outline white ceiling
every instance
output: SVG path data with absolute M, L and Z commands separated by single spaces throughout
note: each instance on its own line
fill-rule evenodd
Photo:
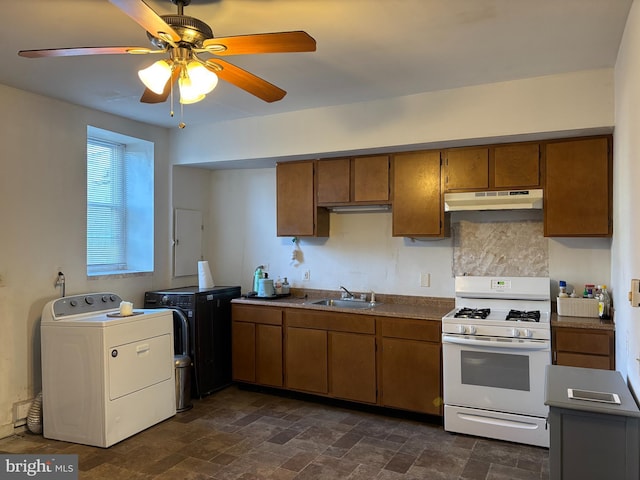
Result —
M 281 101 L 269 104 L 223 81 L 204 101 L 184 107 L 184 119 L 191 124 L 213 122 L 392 97 L 486 83 L 588 69 L 613 68 L 628 12 L 633 0 L 194 0 L 183 12 L 208 23 L 217 36 L 304 30 L 317 40 L 317 52 L 236 56 L 224 58 L 289 92 Z M 178 122 L 170 117 L 170 102 L 154 106 L 138 102 L 143 89 L 135 72 L 157 60 L 157 56 L 116 55 L 28 59 L 17 56 L 17 50 L 89 46 L 151 46 L 142 28 L 107 0 L 1 0 L 3 23 L 0 33 L 0 83 L 153 124 L 172 127 Z M 169 0 L 144 0 L 159 14 L 176 14 L 176 6 Z M 176 101 L 176 117 L 181 108 Z

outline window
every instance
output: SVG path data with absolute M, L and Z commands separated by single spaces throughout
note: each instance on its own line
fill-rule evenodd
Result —
M 144 272 L 153 271 L 153 143 L 88 126 L 87 137 L 87 272 L 89 276 Z

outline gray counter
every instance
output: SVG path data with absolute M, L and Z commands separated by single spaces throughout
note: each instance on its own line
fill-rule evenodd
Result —
M 640 411 L 620 373 L 616 371 L 549 365 L 547 369 L 545 404 L 549 406 L 550 448 L 550 479 L 555 480 L 589 480 L 612 479 L 638 480 L 640 476 L 640 468 L 638 457 L 640 450 L 639 433 Z M 620 397 L 620 404 L 612 404 L 593 401 L 570 399 L 568 395 L 568 388 L 597 392 L 614 393 Z

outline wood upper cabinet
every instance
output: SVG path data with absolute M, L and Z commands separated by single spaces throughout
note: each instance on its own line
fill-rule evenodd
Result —
M 547 142 L 545 150 L 545 187 L 544 210 L 544 236 L 573 237 L 587 236 L 592 237 L 608 237 L 612 235 L 612 136 L 601 136 L 561 141 Z
M 440 326 L 438 322 L 407 319 L 391 319 L 383 318 L 377 320 L 381 327 L 380 372 L 381 405 L 435 415 L 442 415 L 441 347 L 440 338 Z
M 601 369 L 615 370 L 615 344 L 614 331 L 610 330 L 561 327 L 552 327 L 553 363 L 559 365 Z
M 235 381 L 247 382 L 270 386 L 283 386 L 282 310 L 268 307 L 252 306 L 232 304 L 232 376 Z
M 534 188 L 541 188 L 541 156 L 539 143 L 528 142 L 524 143 L 508 144 L 483 147 L 449 149 L 445 153 L 444 169 L 445 191 L 473 191 L 504 190 Z
M 489 147 L 473 148 L 460 148 L 450 149 L 445 151 L 444 172 L 444 183 L 446 191 L 455 190 L 479 190 L 481 191 L 489 189 Z
M 419 151 L 421 152 L 402 153 L 394 155 L 392 167 L 392 235 L 410 237 L 443 237 L 446 232 L 445 218 L 442 204 L 441 183 L 441 162 L 440 151 Z
M 493 169 L 493 175 L 490 175 L 490 179 L 494 179 L 492 187 L 509 189 L 528 188 L 526 187 L 541 188 L 541 162 L 540 145 L 537 143 L 523 143 L 521 144 L 512 144 L 495 146 L 491 149 L 492 155 L 492 162 L 490 162 L 490 173 Z
M 315 201 L 315 161 L 298 161 L 292 162 L 278 163 L 276 167 L 277 197 L 277 236 L 312 236 L 321 237 L 329 235 L 329 212 L 322 208 L 317 208 Z
M 389 203 L 389 157 L 385 155 L 377 156 L 330 159 L 322 159 L 317 161 L 317 204 L 328 206 L 362 204 L 384 204 Z

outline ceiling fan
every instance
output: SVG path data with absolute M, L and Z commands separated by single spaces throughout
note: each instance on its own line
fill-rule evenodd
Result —
M 279 101 L 287 94 L 284 90 L 249 72 L 217 57 L 234 55 L 316 51 L 316 41 L 304 31 L 244 35 L 215 38 L 212 29 L 203 21 L 183 14 L 183 8 L 190 4 L 192 0 L 171 0 L 177 7 L 177 15 L 159 15 L 141 0 L 108 0 L 144 28 L 154 48 L 125 46 L 62 48 L 18 51 L 18 55 L 29 58 L 93 55 L 124 54 L 168 54 L 168 58 L 157 61 L 149 67 L 139 71 L 139 76 L 146 87 L 140 100 L 144 103 L 160 103 L 166 101 L 172 91 L 174 82 L 178 81 L 181 103 L 194 103 L 201 100 L 216 86 L 218 77 L 267 102 Z M 200 54 L 211 54 L 210 58 L 201 58 Z

